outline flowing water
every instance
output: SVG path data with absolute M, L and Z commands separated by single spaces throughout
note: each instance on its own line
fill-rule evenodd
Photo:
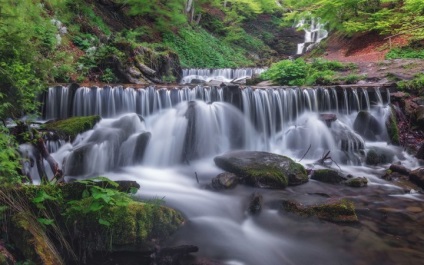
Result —
M 202 87 L 193 88 L 171 89 L 136 89 L 117 87 L 72 88 L 62 87 L 50 88 L 47 95 L 45 115 L 48 119 L 82 115 L 102 114 L 103 118 L 92 130 L 78 136 L 73 143 L 60 144 L 60 148 L 51 146 L 57 151 L 52 155 L 61 163 L 68 178 L 82 178 L 100 174 L 116 180 L 136 180 L 142 186 L 137 195 L 144 199 L 163 199 L 164 204 L 179 210 L 183 213 L 187 221 L 181 230 L 167 243 L 171 245 L 192 244 L 200 247 L 199 255 L 218 260 L 228 265 L 327 264 L 415 264 L 424 258 L 419 249 L 424 241 L 422 234 L 399 232 L 412 229 L 404 217 L 399 217 L 407 207 L 421 205 L 424 200 L 422 194 L 400 188 L 380 178 L 387 166 L 364 166 L 364 155 L 369 149 L 376 148 L 392 155 L 392 162 L 400 162 L 410 168 L 418 167 L 418 163 L 399 147 L 389 145 L 385 122 L 390 112 L 388 90 L 376 88 L 363 89 L 359 88 L 279 88 L 269 89 Z M 365 177 L 370 181 L 367 188 L 357 189 L 339 185 L 331 185 L 311 180 L 306 184 L 281 190 L 265 190 L 240 185 L 232 190 L 216 192 L 205 188 L 221 170 L 214 165 L 213 157 L 234 149 L 266 151 L 286 155 L 310 168 L 320 168 L 313 163 L 329 150 L 335 163 L 331 165 L 345 174 Z M 343 226 L 310 218 L 302 218 L 282 211 L 280 205 L 282 199 L 293 199 L 307 204 L 324 201 L 323 194 L 335 198 L 348 198 L 355 202 L 361 223 L 355 226 Z M 366 110 L 375 117 L 381 130 L 373 141 L 366 140 L 353 130 L 355 118 L 360 110 Z M 259 216 L 250 216 L 246 211 L 249 198 L 255 190 L 264 196 L 264 206 Z M 400 206 L 395 216 L 386 216 L 378 209 L 391 209 Z M 322 113 L 336 115 L 337 119 L 327 122 L 323 118 Z M 402 228 L 396 229 L 396 224 L 402 222 Z
M 314 18 L 308 19 L 302 19 L 296 26 L 296 28 L 300 28 L 304 30 L 305 34 L 304 41 L 303 43 L 299 43 L 297 49 L 297 53 L 298 55 L 302 54 L 306 51 L 308 51 L 315 47 L 319 43 L 324 39 L 328 37 L 328 32 L 325 28 L 325 24 L 321 23 L 320 19 Z
M 187 84 L 192 83 L 193 80 L 208 82 L 213 81 L 226 82 L 224 83 L 232 82 L 236 82 L 242 80 L 251 78 L 256 75 L 259 75 L 267 69 L 263 68 L 241 68 L 233 69 L 229 68 L 215 69 L 194 68 L 192 69 L 183 69 L 183 76 L 181 82 L 183 84 Z

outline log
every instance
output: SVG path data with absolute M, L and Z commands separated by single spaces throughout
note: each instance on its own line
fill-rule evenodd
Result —
M 36 142 L 36 147 L 38 151 L 39 151 L 41 155 L 48 163 L 53 173 L 53 177 L 52 180 L 56 179 L 58 181 L 63 181 L 63 173 L 55 159 L 51 156 L 47 149 L 44 141 L 42 137 L 40 136 L 39 136 Z M 43 178 L 46 176 L 41 176 L 43 181 L 47 180 Z
M 156 71 L 145 65 L 138 61 L 136 61 L 136 67 L 144 74 L 148 76 L 154 76 L 156 75 Z

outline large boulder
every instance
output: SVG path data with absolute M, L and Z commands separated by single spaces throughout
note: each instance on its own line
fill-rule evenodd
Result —
M 232 151 L 220 156 L 215 157 L 214 161 L 217 166 L 227 171 L 235 174 L 241 178 L 248 184 L 258 187 L 271 188 L 283 188 L 289 185 L 299 185 L 308 181 L 308 177 L 305 169 L 302 165 L 295 162 L 290 158 L 280 155 L 265 152 L 249 151 Z
M 360 111 L 357 115 L 353 125 L 354 130 L 359 134 L 369 140 L 376 140 L 378 135 L 382 134 L 382 129 L 378 120 L 367 111 Z

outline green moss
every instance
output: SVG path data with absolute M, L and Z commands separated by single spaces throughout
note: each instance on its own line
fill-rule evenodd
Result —
M 325 204 L 309 206 L 304 206 L 300 204 L 293 201 L 283 201 L 283 207 L 286 211 L 295 213 L 302 216 L 315 216 L 320 219 L 332 222 L 340 223 L 359 222 L 355 211 L 354 204 L 347 200 L 343 199 L 341 200 L 331 201 Z
M 386 124 L 387 131 L 389 135 L 390 142 L 395 145 L 399 145 L 400 144 L 399 135 L 399 130 L 398 128 L 396 116 L 393 109 L 391 109 L 391 114 Z
M 311 178 L 315 180 L 316 180 L 327 183 L 331 183 L 336 184 L 334 183 L 339 183 L 344 180 L 343 179 L 336 170 L 328 169 L 317 169 L 319 170 L 315 170 Z
M 362 187 L 367 186 L 368 181 L 367 178 L 363 177 L 358 177 L 350 179 L 345 182 L 346 185 L 352 187 Z
M 85 117 L 74 117 L 45 124 L 44 127 L 45 129 L 57 131 L 58 133 L 70 138 L 73 139 L 79 134 L 88 130 L 92 129 L 96 123 L 100 121 L 100 116 L 87 116 Z
M 249 177 L 254 183 L 260 183 L 264 185 L 280 186 L 285 187 L 288 185 L 288 178 L 282 171 L 277 168 L 269 167 L 265 167 L 261 168 L 255 167 L 257 168 L 252 168 L 246 169 L 246 173 Z

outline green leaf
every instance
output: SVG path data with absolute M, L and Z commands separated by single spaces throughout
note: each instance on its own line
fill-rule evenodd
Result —
M 101 202 L 96 201 L 94 202 L 89 206 L 88 211 L 93 212 L 97 212 L 101 210 L 101 209 L 105 206 L 100 203 Z
M 100 218 L 98 220 L 99 224 L 107 226 L 110 226 L 110 222 L 104 219 Z
M 41 218 L 37 218 L 37 221 L 42 224 L 46 225 L 50 225 L 54 223 L 54 220 L 52 219 Z

